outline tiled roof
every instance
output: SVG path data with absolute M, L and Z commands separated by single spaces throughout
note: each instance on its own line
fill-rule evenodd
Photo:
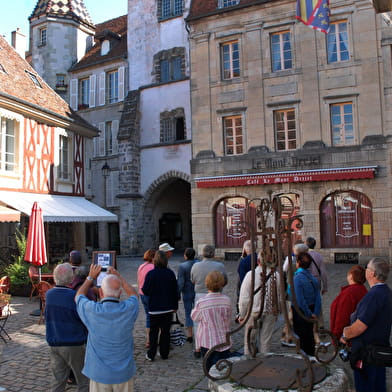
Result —
M 77 19 L 90 25 L 94 25 L 87 10 L 82 0 L 38 0 L 34 9 L 34 10 L 29 19 L 37 17 L 48 14 L 55 15 Z
M 95 38 L 95 44 L 86 54 L 83 58 L 70 69 L 70 71 L 75 71 L 93 65 L 110 61 L 113 59 L 127 56 L 127 15 L 121 16 L 96 25 Z M 101 44 L 105 38 L 109 39 L 112 42 L 110 51 L 105 55 L 101 56 Z
M 275 0 L 239 0 L 239 4 L 230 7 L 218 8 L 218 0 L 192 0 L 189 14 L 187 18 L 188 21 L 211 15 L 227 12 L 240 8 L 248 7 L 254 5 L 266 3 Z
M 65 117 L 71 122 L 94 130 L 95 128 L 75 113 L 71 109 L 66 101 L 61 98 L 53 89 L 49 87 L 46 83 L 37 73 L 8 43 L 4 37 L 0 35 L 0 95 L 6 96 L 21 102 L 25 105 L 35 108 L 39 108 L 44 112 L 50 112 L 54 115 Z M 37 81 L 41 87 L 36 84 L 33 79 Z

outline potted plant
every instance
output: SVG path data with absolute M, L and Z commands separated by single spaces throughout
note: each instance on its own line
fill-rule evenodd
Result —
M 13 256 L 14 262 L 6 267 L 5 270 L 6 275 L 10 277 L 11 284 L 10 289 L 10 294 L 18 296 L 29 296 L 31 291 L 31 285 L 28 274 L 29 264 L 24 261 L 24 257 L 26 249 L 27 238 L 26 238 L 25 234 L 18 230 L 16 232 L 16 243 L 18 251 L 18 255 Z

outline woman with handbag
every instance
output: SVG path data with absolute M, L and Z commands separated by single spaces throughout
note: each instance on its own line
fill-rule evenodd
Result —
M 148 306 L 150 318 L 150 328 L 149 337 L 150 345 L 145 358 L 150 361 L 154 360 L 159 345 L 160 355 L 162 359 L 168 359 L 170 344 L 170 330 L 173 312 L 176 312 L 178 308 L 178 300 L 177 281 L 174 272 L 168 266 L 168 259 L 165 251 L 156 251 L 153 262 L 155 267 L 146 276 L 144 284 L 142 288 L 143 293 L 148 296 Z

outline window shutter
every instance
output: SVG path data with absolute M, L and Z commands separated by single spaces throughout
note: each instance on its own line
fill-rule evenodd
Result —
M 114 120 L 112 123 L 112 154 L 114 154 L 118 153 L 118 143 L 117 138 L 119 126 L 119 122 L 118 120 Z
M 117 197 L 116 196 L 118 192 L 119 180 L 119 172 L 117 171 L 111 171 L 108 180 L 106 192 L 107 206 L 110 207 L 114 207 L 119 205 L 119 201 Z
M 125 84 L 124 85 L 125 79 L 125 68 L 123 67 L 119 67 L 118 72 L 118 99 L 119 101 L 123 101 L 124 100 Z
M 105 72 L 101 72 L 99 76 L 99 105 L 104 105 L 105 103 L 105 76 L 106 76 Z
M 78 84 L 78 80 L 76 79 L 71 79 L 70 84 L 70 105 L 72 109 L 77 110 L 78 106 Z
M 95 103 L 96 97 L 95 98 L 96 90 L 96 75 L 91 75 L 90 78 L 90 83 L 89 102 L 89 107 L 91 108 L 95 107 Z
M 100 123 L 99 124 L 99 128 L 100 132 L 98 146 L 98 155 L 100 156 L 104 156 L 105 154 L 105 124 L 106 123 L 102 122 Z

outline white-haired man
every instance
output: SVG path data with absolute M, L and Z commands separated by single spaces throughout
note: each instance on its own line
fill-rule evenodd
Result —
M 86 295 L 89 289 L 97 278 L 102 266 L 91 264 L 89 276 L 77 292 L 75 298 L 79 315 L 89 331 L 83 374 L 90 378 L 90 392 L 134 392 L 134 377 L 136 370 L 133 354 L 133 329 L 138 313 L 138 293 L 113 267 L 109 267 L 100 287 L 100 302 L 95 302 L 88 299 Z M 123 289 L 128 298 L 120 302 L 120 296 Z
M 85 346 L 87 338 L 87 330 L 78 315 L 75 302 L 75 291 L 68 287 L 73 279 L 73 271 L 72 267 L 68 262 L 57 266 L 54 271 L 54 279 L 57 286 L 47 291 L 46 299 L 45 313 L 46 333 L 46 339 L 50 347 L 51 369 L 52 374 L 51 389 L 52 392 L 61 392 L 65 390 L 66 384 L 71 369 L 78 385 L 78 391 L 85 392 L 89 391 L 89 381 L 82 373 L 82 369 L 84 364 Z

